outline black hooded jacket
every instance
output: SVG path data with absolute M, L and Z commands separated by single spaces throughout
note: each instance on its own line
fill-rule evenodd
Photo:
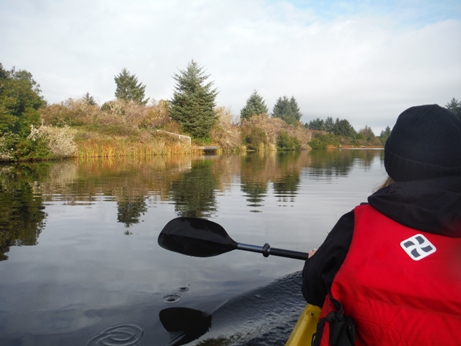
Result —
M 379 190 L 372 195 L 368 197 L 368 203 L 388 217 L 408 227 L 423 231 L 444 235 L 450 237 L 461 238 L 461 177 L 444 177 L 435 179 L 397 182 Z M 350 246 L 354 229 L 354 211 L 352 210 L 340 218 L 314 256 L 307 260 L 304 266 L 302 292 L 307 302 L 321 307 L 325 298 L 329 291 L 336 274 L 344 261 Z

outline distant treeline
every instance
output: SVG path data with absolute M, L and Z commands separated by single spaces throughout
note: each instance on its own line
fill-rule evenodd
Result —
M 325 133 L 316 136 L 316 140 L 311 145 L 315 147 L 323 147 L 326 145 L 336 145 L 338 137 L 345 137 L 351 139 L 352 145 L 357 145 L 361 142 L 365 141 L 369 145 L 376 146 L 383 145 L 389 136 L 391 131 L 390 127 L 388 125 L 380 134 L 377 138 L 371 128 L 366 125 L 365 127 L 357 132 L 347 119 L 343 119 L 341 120 L 338 118 L 334 121 L 332 117 L 328 117 L 324 120 L 319 118 L 312 120 L 304 125 L 311 130 L 321 131 Z
M 357 146 L 357 142 L 365 140 L 370 144 L 373 142 L 377 144 L 380 142 L 383 146 L 391 132 L 391 128 L 388 126 L 377 136 L 373 133 L 372 129 L 367 126 L 357 132 L 355 130 L 348 120 L 344 119 L 341 120 L 338 118 L 334 121 L 332 117 L 327 117 L 326 120 L 318 118 L 310 121 L 304 125 L 311 130 L 322 131 L 322 134 L 317 134 L 314 140 L 309 143 L 313 147 L 325 147 L 325 145 L 338 145 L 338 137 L 345 137 L 351 139 L 353 144 Z M 454 98 L 450 102 L 446 104 L 445 108 L 451 111 L 461 119 L 461 102 Z
M 381 146 L 391 131 L 388 126 L 377 138 L 368 126 L 357 132 L 347 120 L 327 118 L 326 120 L 316 119 L 304 124 L 300 122 L 302 114 L 295 97 L 279 97 L 270 115 L 263 98 L 254 90 L 240 112 L 240 119 L 234 119 L 229 109 L 216 106 L 215 98 L 218 92 L 202 68 L 193 59 L 186 68 L 173 76 L 176 82 L 171 99 L 156 101 L 145 97 L 145 87 L 136 76 L 124 69 L 114 79 L 116 87 L 114 100 L 108 101 L 99 106 L 89 92 L 78 99 L 68 99 L 58 104 L 48 105 L 41 94 L 40 86 L 28 71 L 15 69 L 5 70 L 0 62 L 0 161 L 39 160 L 78 156 L 168 155 L 193 151 L 195 147 L 210 144 L 217 145 L 224 150 L 294 150 L 348 145 L 353 146 Z M 461 104 L 454 98 L 445 106 L 459 116 L 461 112 Z M 192 140 L 192 147 L 180 141 L 180 136 L 168 136 L 166 132 L 190 136 Z

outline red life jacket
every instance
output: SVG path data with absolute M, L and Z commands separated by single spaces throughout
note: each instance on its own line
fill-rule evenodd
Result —
M 355 323 L 356 333 L 356 345 L 445 345 L 461 345 L 461 238 L 453 238 L 419 231 L 402 225 L 388 218 L 369 205 L 355 207 L 355 226 L 351 246 L 344 262 L 334 279 L 331 289 L 331 296 L 342 304 L 344 315 L 351 317 Z M 331 300 L 327 296 L 320 318 L 335 310 Z M 328 345 L 329 326 L 326 322 L 320 345 Z

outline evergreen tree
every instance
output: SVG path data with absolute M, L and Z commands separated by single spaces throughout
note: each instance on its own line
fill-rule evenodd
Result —
M 362 135 L 363 135 L 364 139 L 369 140 L 375 137 L 375 135 L 371 128 L 366 125 L 365 126 L 365 127 L 357 132 Z
M 381 138 L 386 139 L 390 136 L 391 132 L 391 130 L 389 126 L 388 126 L 384 129 L 386 130 L 382 130 L 379 137 Z
M 298 106 L 296 101 L 293 96 L 290 100 L 285 96 L 279 98 L 274 106 L 272 116 L 280 118 L 284 120 L 288 124 L 294 124 L 298 123 L 299 119 L 301 118 L 301 114 Z
M 39 116 L 38 109 L 46 104 L 42 96 L 39 95 L 41 91 L 40 86 L 32 77 L 30 72 L 23 70 L 16 71 L 14 67 L 9 71 L 3 69 L 3 66 L 0 62 L 0 134 L 7 132 L 12 132 L 24 137 L 28 135 L 30 131 L 30 125 L 39 125 Z
M 444 107 L 456 115 L 461 119 L 461 102 L 454 98 L 452 98 L 452 100 Z
M 181 70 L 179 74 L 173 75 L 176 82 L 173 98 L 170 102 L 171 106 L 170 115 L 172 119 L 178 122 L 185 131 L 194 137 L 203 138 L 208 138 L 211 129 L 219 117 L 214 110 L 215 105 L 215 99 L 218 93 L 217 90 L 212 88 L 213 82 L 205 83 L 209 76 L 204 74 L 203 67 L 200 67 L 193 59 L 188 65 L 186 70 Z
M 6 79 L 9 75 L 7 70 L 4 69 L 2 63 L 0 63 L 0 80 L 2 79 Z
M 325 121 L 325 132 L 326 130 L 329 134 L 330 133 L 334 132 L 334 125 L 335 125 L 332 117 L 327 117 L 327 119 Z
M 249 118 L 254 115 L 268 114 L 268 110 L 264 100 L 258 93 L 259 92 L 255 91 L 253 93 L 248 99 L 244 108 L 243 107 L 240 113 L 241 115 L 241 119 L 248 118 Z
M 384 146 L 386 142 L 391 133 L 391 129 L 388 125 L 385 129 L 386 130 L 381 131 L 379 138 L 379 139 Z
M 325 124 L 323 120 L 319 118 L 312 120 L 308 123 L 306 127 L 311 130 L 325 131 Z
M 93 97 L 93 96 L 90 95 L 88 91 L 82 98 L 83 101 L 87 104 L 91 106 L 93 106 L 97 104 Z
M 302 116 L 302 115 L 299 108 L 298 104 L 295 98 L 292 96 L 290 100 L 291 111 L 292 111 L 294 117 L 295 117 L 299 122 Z
M 121 99 L 127 101 L 132 101 L 144 105 L 148 102 L 149 98 L 144 100 L 146 86 L 139 82 L 136 76 L 129 73 L 125 67 L 120 74 L 114 77 L 116 85 L 116 89 L 115 94 L 116 98 Z
M 351 124 L 347 120 L 343 119 L 344 120 L 340 120 L 337 117 L 334 127 L 333 133 L 336 135 L 348 137 L 355 137 L 357 134 L 355 130 Z

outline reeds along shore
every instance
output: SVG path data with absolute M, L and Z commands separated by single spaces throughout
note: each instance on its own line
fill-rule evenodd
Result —
M 80 158 L 99 157 L 103 157 L 107 158 L 114 157 L 129 157 L 138 158 L 155 156 L 196 155 L 202 155 L 206 153 L 222 154 L 224 152 L 239 152 L 239 148 L 232 150 L 224 150 L 218 146 L 211 151 L 208 151 L 206 147 L 185 144 L 184 142 L 177 142 L 154 141 L 147 143 L 132 142 L 122 139 L 102 142 L 90 141 L 86 141 L 79 144 L 76 155 Z

